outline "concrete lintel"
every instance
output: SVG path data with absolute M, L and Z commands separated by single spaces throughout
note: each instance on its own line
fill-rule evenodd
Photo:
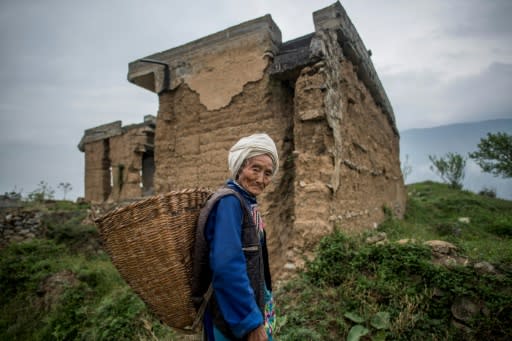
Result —
M 154 133 L 156 122 L 156 117 L 152 115 L 144 115 L 144 122 L 140 123 L 131 124 L 126 126 L 122 126 L 122 121 L 120 120 L 105 124 L 95 127 L 84 130 L 84 135 L 78 145 L 78 149 L 83 152 L 85 151 L 85 144 L 106 139 L 124 134 L 129 131 L 136 128 L 145 127 L 144 134 L 154 135 Z
M 134 151 L 134 152 L 139 153 L 144 153 L 153 152 L 154 150 L 154 146 L 153 144 L 143 143 L 139 143 L 135 146 Z
M 268 49 L 273 53 L 277 53 L 278 48 L 281 43 L 281 31 L 274 22 L 269 14 L 240 24 L 180 46 L 139 59 L 129 63 L 127 79 L 132 83 L 158 94 L 165 90 L 173 89 L 180 82 L 175 79 L 192 72 L 192 67 L 189 63 L 194 56 L 199 56 L 210 53 L 219 49 L 228 48 L 231 43 L 235 43 L 254 36 L 269 44 Z M 143 59 L 161 62 L 168 65 L 168 71 L 164 65 L 147 62 L 140 62 Z
M 122 122 L 120 120 L 105 124 L 92 128 L 87 129 L 84 131 L 84 135 L 78 145 L 78 149 L 83 152 L 85 151 L 85 144 L 105 139 L 109 138 L 113 136 L 121 135 L 123 133 L 122 128 Z
M 156 126 L 156 121 L 149 120 L 147 121 L 145 120 L 144 122 L 131 124 L 127 125 L 122 127 L 122 132 L 125 133 L 133 129 L 139 128 L 143 127 L 147 129 L 144 130 L 148 132 L 150 131 L 154 131 L 154 130 Z

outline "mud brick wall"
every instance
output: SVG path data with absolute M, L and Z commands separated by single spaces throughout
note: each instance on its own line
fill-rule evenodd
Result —
M 111 193 L 110 178 L 110 173 L 109 169 L 110 165 L 110 161 L 109 157 L 110 153 L 109 140 L 101 140 L 89 143 L 84 146 L 85 162 L 85 199 L 92 202 L 102 202 L 108 199 Z
M 280 151 L 283 151 L 286 133 L 291 127 L 291 116 L 282 110 L 286 105 L 281 102 L 291 101 L 283 89 L 273 89 L 270 79 L 266 76 L 263 80 L 246 85 L 242 94 L 235 96 L 229 106 L 213 111 L 208 111 L 200 102 L 197 94 L 185 86 L 171 92 L 163 93 L 160 97 L 160 104 L 155 139 L 160 142 L 155 146 L 156 173 L 155 178 L 156 192 L 162 192 L 198 186 L 217 188 L 228 178 L 227 159 L 229 149 L 240 137 L 264 131 L 273 137 Z M 283 91 L 283 96 L 275 96 L 275 90 Z
M 155 145 L 155 160 L 156 164 L 155 187 L 157 193 L 186 188 L 203 187 L 214 189 L 222 185 L 230 176 L 227 165 L 228 150 L 241 137 L 260 132 L 266 132 L 274 139 L 281 159 L 281 170 L 259 199 L 266 224 L 270 249 L 276 249 L 286 244 L 287 237 L 292 230 L 292 201 L 285 199 L 293 193 L 290 180 L 291 164 L 286 162 L 292 155 L 293 98 L 289 88 L 281 86 L 280 82 L 273 81 L 267 76 L 260 81 L 247 84 L 242 94 L 235 96 L 229 106 L 215 111 L 209 111 L 199 102 L 198 95 L 185 86 L 174 91 L 160 95 L 160 108 L 157 121 L 156 140 L 162 142 Z
M 227 162 L 228 149 L 241 137 L 260 132 L 268 133 L 275 141 L 280 155 L 280 172 L 259 199 L 267 227 L 273 273 L 282 279 L 303 265 L 304 256 L 310 256 L 321 237 L 338 228 L 350 233 L 357 233 L 376 226 L 384 219 L 383 207 L 389 207 L 399 218 L 404 213 L 406 196 L 399 160 L 399 137 L 392 108 L 374 68 L 368 51 L 341 5 L 337 3 L 313 13 L 315 32 L 283 44 L 279 29 L 268 15 L 227 29 L 181 46 L 134 61 L 129 66 L 128 78 L 131 82 L 158 94 L 159 106 L 156 122 L 154 155 L 155 163 L 155 193 L 192 187 L 218 188 L 229 176 Z M 111 139 L 111 151 L 115 142 Z
M 148 192 L 153 193 L 152 188 L 143 188 L 144 172 L 150 172 L 151 178 L 153 177 L 154 168 L 152 164 L 154 140 L 154 117 L 148 115 L 143 123 L 122 127 L 121 120 L 86 130 L 78 148 L 85 153 L 85 200 L 94 203 L 115 202 L 127 199 L 139 198 Z
M 148 143 L 148 139 L 145 131 L 147 127 L 141 126 L 136 126 L 132 128 L 128 128 L 124 134 L 116 136 L 110 137 L 110 158 L 112 170 L 112 192 L 109 199 L 113 201 L 118 201 L 122 199 L 131 198 L 142 197 L 141 175 L 142 173 L 142 154 L 144 150 L 144 145 Z

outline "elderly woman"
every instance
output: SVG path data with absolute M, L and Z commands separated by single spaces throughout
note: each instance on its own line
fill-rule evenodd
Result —
M 204 316 L 204 334 L 208 341 L 237 340 L 272 340 L 272 328 L 274 317 L 264 224 L 257 208 L 256 197 L 261 194 L 278 170 L 278 156 L 275 144 L 267 134 L 256 134 L 240 139 L 229 151 L 228 163 L 232 178 L 208 200 L 200 215 L 196 237 L 194 266 L 193 297 L 198 306 L 209 297 L 204 298 L 208 288 L 213 292 Z

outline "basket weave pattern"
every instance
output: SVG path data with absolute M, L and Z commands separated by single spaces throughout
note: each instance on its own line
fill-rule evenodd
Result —
M 112 211 L 100 218 L 96 222 L 107 251 L 111 257 L 113 263 L 123 278 L 142 299 L 153 313 L 165 323 L 175 328 L 186 329 L 194 322 L 196 312 L 190 299 L 191 293 L 192 260 L 191 255 L 199 212 L 211 192 L 205 189 L 191 189 L 154 196 Z

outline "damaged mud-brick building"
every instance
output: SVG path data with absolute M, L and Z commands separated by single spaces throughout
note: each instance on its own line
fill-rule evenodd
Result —
M 228 178 L 227 156 L 230 148 L 240 137 L 262 132 L 269 134 L 275 140 L 280 156 L 280 171 L 259 199 L 267 226 L 273 272 L 282 275 L 302 265 L 304 255 L 309 256 L 320 239 L 337 227 L 349 233 L 358 232 L 374 227 L 385 219 L 384 206 L 400 217 L 405 209 L 406 195 L 399 159 L 399 136 L 392 108 L 374 68 L 369 53 L 340 2 L 313 13 L 314 33 L 282 43 L 280 31 L 269 14 L 183 45 L 139 59 L 129 64 L 128 80 L 158 95 L 159 104 L 154 135 L 154 192 L 159 193 L 193 187 L 217 188 Z M 86 179 L 93 176 L 88 172 L 108 172 L 107 164 L 111 164 L 114 183 L 110 193 L 105 179 L 86 182 L 86 200 L 102 200 L 113 197 L 119 189 L 114 185 L 117 177 L 134 187 L 141 158 L 133 165 L 134 145 L 114 146 L 114 138 L 122 139 L 124 134 L 114 136 L 87 140 L 87 131 L 83 145 L 86 156 Z M 142 193 L 124 188 L 117 197 Z M 129 164 L 122 175 L 114 164 Z M 104 153 L 93 156 L 89 154 L 93 149 Z M 126 154 L 116 156 L 118 147 Z M 97 167 L 104 161 L 102 171 Z M 132 161 L 121 161 L 125 157 Z
M 155 167 L 154 156 L 154 139 L 156 118 L 151 115 L 144 116 L 144 122 L 123 127 L 121 121 L 117 121 L 86 130 L 78 146 L 79 150 L 85 153 L 85 200 L 93 203 L 114 202 L 154 194 L 153 183 Z

